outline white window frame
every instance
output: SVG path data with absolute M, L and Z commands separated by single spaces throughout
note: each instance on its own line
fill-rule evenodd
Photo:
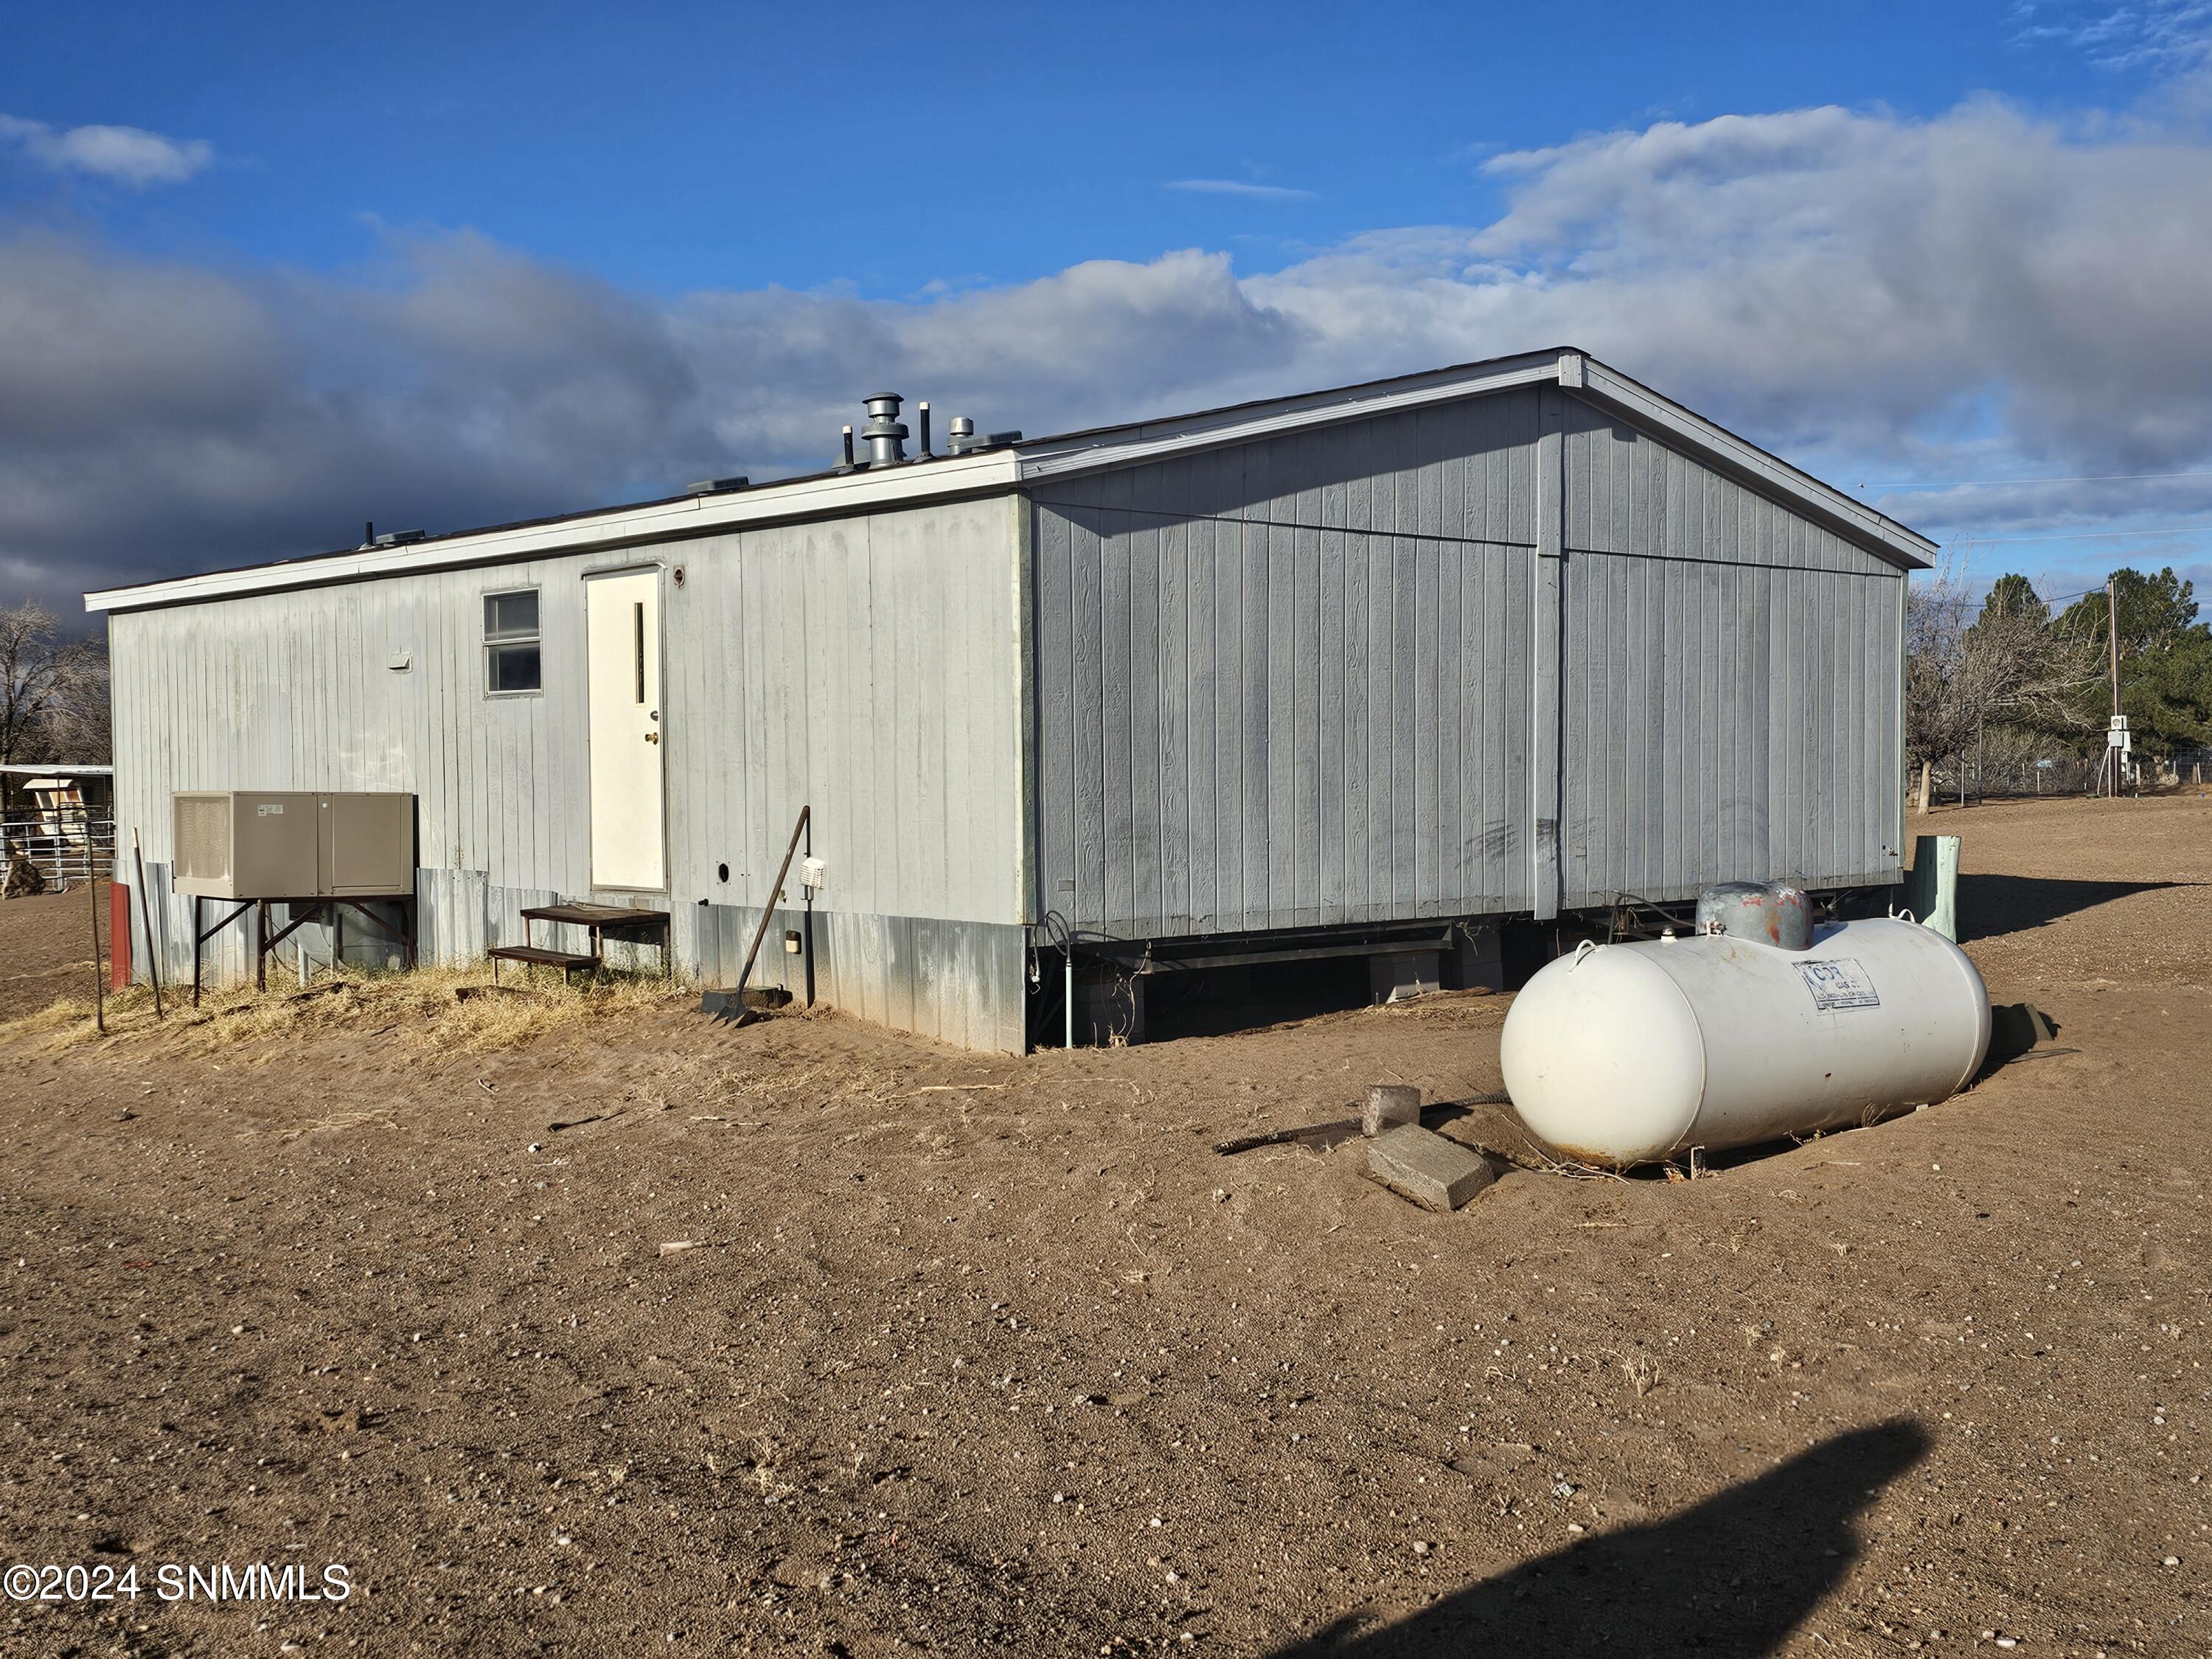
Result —
M 480 596 L 483 605 L 483 695 L 488 698 L 525 697 L 544 696 L 544 667 L 543 641 L 542 588 L 535 586 L 484 591 Z M 495 687 L 493 666 L 499 651 L 519 646 L 531 646 L 538 651 L 538 682 L 535 687 L 501 690 Z M 537 625 L 526 632 L 517 629 L 497 631 L 491 626 L 494 601 L 526 594 L 532 597 Z

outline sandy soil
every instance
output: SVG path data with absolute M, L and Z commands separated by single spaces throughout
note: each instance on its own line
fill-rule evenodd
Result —
M 23 1041 L 0 1051 L 10 1141 L 0 1196 L 0 1560 L 138 1566 L 137 1602 L 0 1607 L 0 1651 L 49 1654 L 826 1652 L 1857 1653 L 2200 1654 L 2209 1650 L 2211 1182 L 2212 800 L 2191 799 L 1945 811 L 1923 827 L 1964 834 L 1970 945 L 1999 1000 L 2033 999 L 2061 1024 L 2058 1042 L 1941 1107 L 1673 1183 L 1510 1174 L 1458 1215 L 1423 1212 L 1364 1179 L 1358 1146 L 1212 1156 L 1216 1137 L 1336 1116 L 1366 1082 L 1400 1079 L 1453 1100 L 1493 1090 L 1504 999 L 1457 995 L 1222 1037 L 1004 1061 L 962 1054 L 835 1017 L 790 1016 L 733 1033 L 670 1006 L 493 1058 L 428 1053 L 404 1030 L 360 1030 L 210 1060 L 140 1040 L 54 1054 Z M 350 1568 L 344 1603 L 160 1601 L 160 1566 L 218 1563 Z M 0 930 L 9 969 L 42 947 L 43 914 L 4 906 Z M 1479 1140 L 1510 1133 L 1482 1108 L 1451 1128 Z
M 14 1020 L 63 996 L 91 997 L 94 988 L 92 904 L 81 885 L 63 892 L 0 902 L 0 1023 Z M 103 879 L 98 884 L 99 927 L 102 959 L 109 953 L 108 884 Z

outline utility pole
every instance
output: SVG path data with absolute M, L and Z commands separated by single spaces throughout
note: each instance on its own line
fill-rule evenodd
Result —
M 2119 645 L 2117 616 L 2117 580 L 2116 574 L 2107 576 L 2109 665 L 2112 714 L 2116 717 L 2122 714 L 2119 677 Z M 2109 793 L 2115 799 L 2122 791 L 2122 750 L 2108 738 Z

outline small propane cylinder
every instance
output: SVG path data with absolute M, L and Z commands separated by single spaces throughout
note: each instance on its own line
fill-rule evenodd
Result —
M 1985 988 L 1971 960 L 1949 940 L 1911 921 L 1881 919 L 1812 927 L 1802 892 L 1753 902 L 1740 890 L 1701 896 L 1698 932 L 1692 937 L 1610 945 L 1587 945 L 1543 968 L 1516 996 L 1503 1031 L 1500 1063 L 1515 1110 L 1532 1132 L 1571 1158 L 1617 1167 L 1666 1158 L 1694 1146 L 1713 1151 L 1864 1122 L 1952 1095 L 1975 1074 L 1988 1048 L 1991 1014 Z M 1792 938 L 1791 897 L 1806 928 L 1802 949 L 1774 940 Z
M 1759 940 L 1792 951 L 1804 951 L 1812 941 L 1813 922 L 1809 895 L 1792 884 L 1732 882 L 1705 888 L 1697 901 L 1694 931 L 1699 937 L 1716 933 Z

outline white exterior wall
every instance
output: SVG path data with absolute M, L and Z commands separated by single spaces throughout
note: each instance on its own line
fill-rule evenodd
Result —
M 417 794 L 424 956 L 465 961 L 490 943 L 519 940 L 520 904 L 591 896 L 583 575 L 654 560 L 665 567 L 662 592 L 669 882 L 679 963 L 710 976 L 733 975 L 801 804 L 812 804 L 812 849 L 830 867 L 817 908 L 817 993 L 866 1015 L 979 1048 L 1020 1048 L 1024 866 L 1017 503 L 1004 496 L 624 549 L 262 594 L 111 616 L 118 824 L 140 832 L 156 895 L 167 894 L 170 792 L 185 788 L 399 789 Z M 543 693 L 495 698 L 485 694 L 482 595 L 528 586 L 539 590 Z M 191 905 L 167 902 L 167 971 L 190 971 Z M 210 946 L 228 975 L 250 969 L 241 934 Z M 760 976 L 775 981 L 791 964 L 772 937 Z

